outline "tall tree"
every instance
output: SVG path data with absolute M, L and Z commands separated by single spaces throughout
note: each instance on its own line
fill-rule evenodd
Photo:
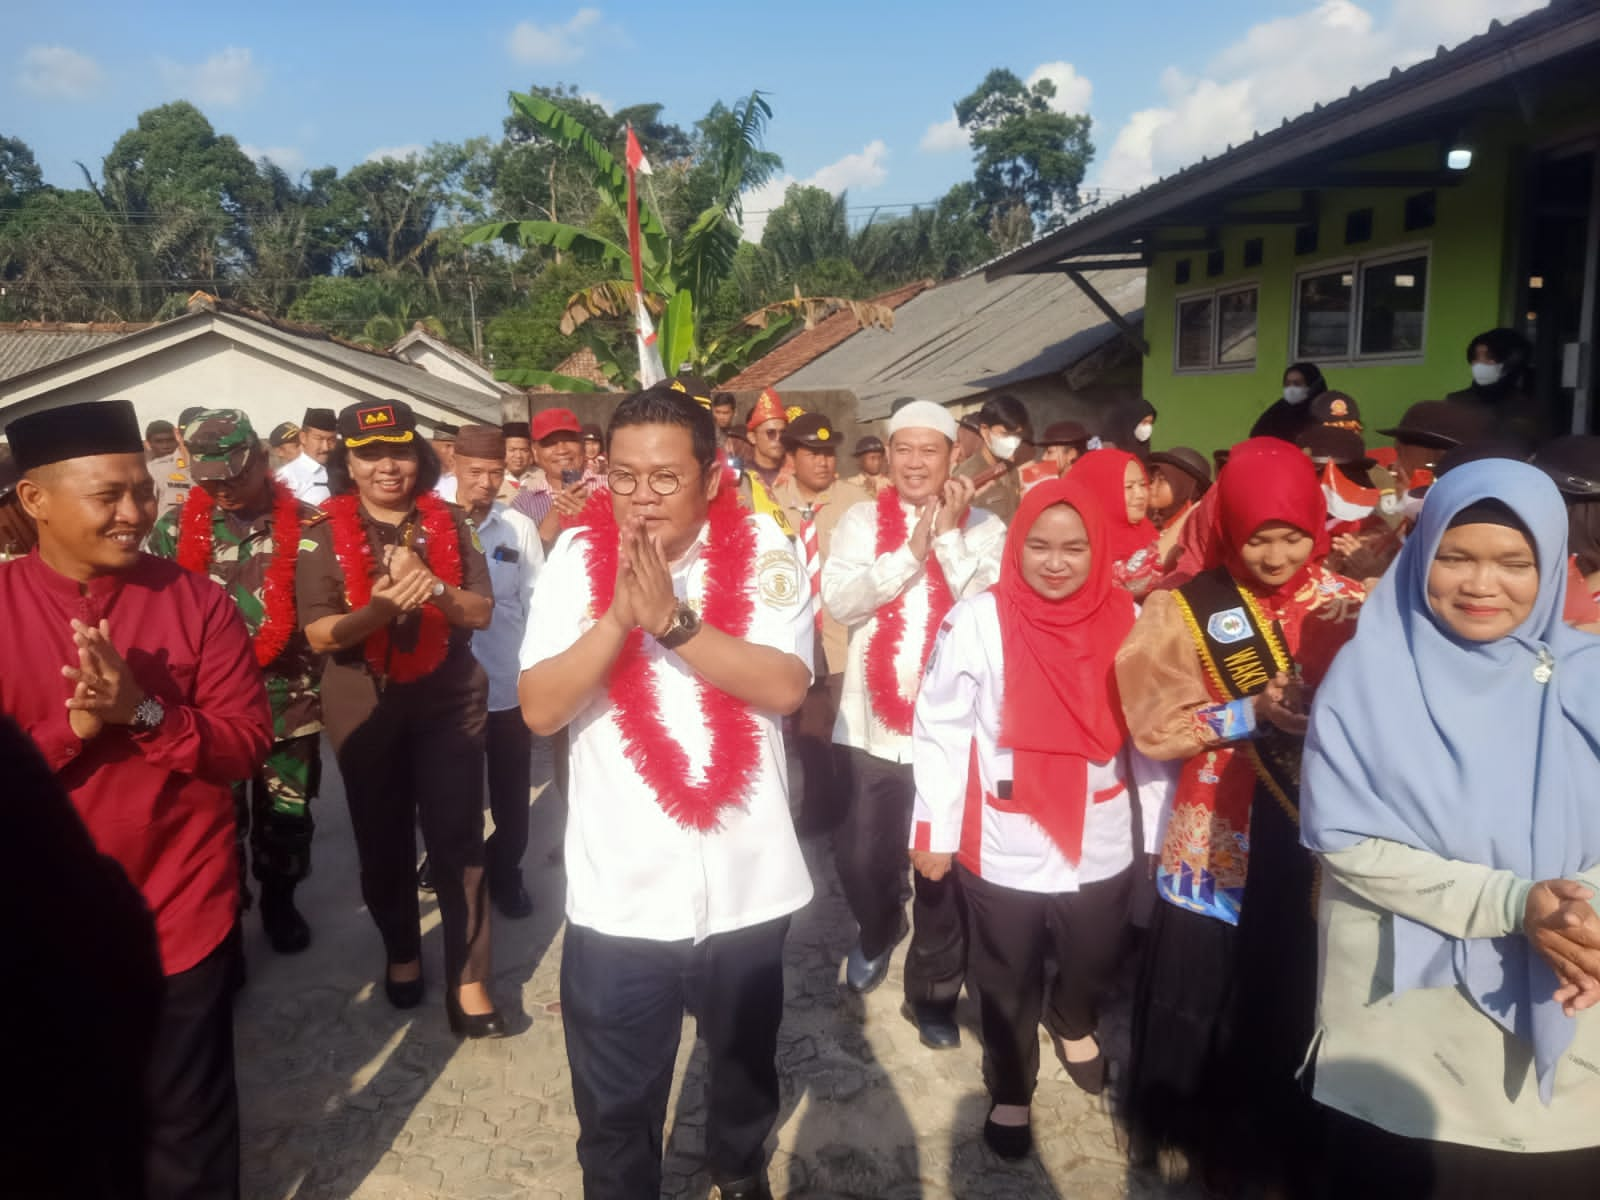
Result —
M 0 208 L 18 205 L 30 195 L 44 187 L 42 175 L 31 148 L 21 139 L 0 134 Z
M 845 192 L 835 197 L 824 189 L 809 185 L 793 184 L 786 190 L 783 201 L 770 213 L 762 235 L 761 246 L 773 255 L 780 270 L 792 276 L 823 259 L 849 259 L 852 241 L 847 216 L 847 197 Z
M 1079 204 L 1078 190 L 1094 150 L 1090 140 L 1091 120 L 1087 114 L 1068 115 L 1052 107 L 1057 88 L 1049 79 L 1041 79 L 1029 87 L 1009 69 L 993 69 L 976 90 L 956 103 L 956 118 L 969 134 L 974 151 L 978 210 L 997 240 L 1013 241 L 1028 215 L 1026 236 L 1035 230 L 1046 231 L 1060 225 Z

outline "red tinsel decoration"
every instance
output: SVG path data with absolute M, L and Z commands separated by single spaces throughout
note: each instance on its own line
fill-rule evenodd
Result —
M 366 661 L 372 673 L 400 683 L 412 682 L 433 672 L 443 663 L 447 653 L 450 628 L 447 616 L 435 605 L 427 602 L 417 610 L 421 622 L 415 648 L 408 651 L 392 647 L 389 626 L 384 626 L 368 637 L 363 648 Z M 329 498 L 320 506 L 329 516 L 335 554 L 344 575 L 347 601 L 353 611 L 365 607 L 371 600 L 375 560 L 359 512 L 359 500 L 354 494 Z M 415 499 L 425 543 L 425 558 L 436 577 L 449 586 L 460 587 L 463 577 L 458 532 L 447 505 L 429 492 Z
M 709 733 L 709 756 L 702 780 L 691 782 L 689 757 L 660 717 L 660 700 L 650 659 L 643 651 L 643 632 L 635 628 L 628 636 L 611 672 L 608 695 L 628 758 L 667 815 L 682 826 L 706 833 L 720 828 L 725 808 L 742 807 L 759 766 L 760 728 L 748 705 L 697 677 L 696 682 L 700 712 Z M 732 489 L 722 489 L 710 506 L 702 619 L 729 636 L 744 637 L 754 612 L 750 588 L 757 539 L 747 513 L 739 507 Z M 607 612 L 614 596 L 620 533 L 613 514 L 611 492 L 601 489 L 591 498 L 579 522 L 587 530 L 585 554 L 595 614 Z
M 266 572 L 262 597 L 264 617 L 253 638 L 254 655 L 259 666 L 267 667 L 283 652 L 296 628 L 295 575 L 301 525 L 298 500 L 283 483 L 271 479 L 273 500 L 270 530 L 273 555 Z M 180 514 L 177 560 L 181 567 L 200 575 L 208 575 L 214 546 L 214 499 L 204 488 L 191 487 Z
M 873 711 L 885 727 L 895 734 L 908 735 L 912 732 L 916 687 L 909 698 L 902 695 L 895 663 L 906 627 L 904 591 L 877 611 L 877 627 L 866 650 L 865 679 Z M 936 554 L 930 549 L 924 560 L 924 586 L 928 593 L 928 617 L 917 671 L 919 678 L 931 655 L 942 621 L 955 602 Z M 877 496 L 877 529 L 875 553 L 878 557 L 896 551 L 907 542 L 909 535 L 908 519 L 902 508 L 898 491 L 887 487 Z

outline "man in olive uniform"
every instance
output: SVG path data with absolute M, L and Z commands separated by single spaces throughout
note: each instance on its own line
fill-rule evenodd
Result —
M 832 736 L 840 702 L 847 656 L 848 631 L 827 612 L 820 599 L 820 574 L 830 548 L 832 533 L 840 518 L 855 504 L 874 499 L 874 493 L 837 475 L 837 459 L 844 438 L 822 413 L 806 412 L 795 418 L 784 430 L 783 445 L 792 458 L 793 473 L 777 483 L 770 492 L 802 547 L 817 619 L 818 641 L 814 657 L 814 681 L 795 723 L 795 746 L 804 770 L 804 794 L 798 826 L 803 834 L 831 829 L 843 815 L 843 794 L 838 782 Z
M 158 516 L 180 508 L 187 496 L 192 484 L 187 452 L 183 442 L 183 429 L 203 410 L 198 407 L 191 407 L 184 410 L 174 431 L 178 443 L 172 451 L 149 461 L 148 469 L 155 485 Z
M 1016 514 L 1023 492 L 1016 467 L 1020 463 L 1022 446 L 1031 438 L 1031 420 L 1025 406 L 1013 396 L 1001 395 L 987 400 L 975 417 L 981 442 L 976 452 L 967 457 L 951 471 L 952 477 L 978 478 L 1002 463 L 1006 466 L 1005 472 L 978 489 L 976 503 L 1008 524 Z
M 278 953 L 297 953 L 310 945 L 310 929 L 292 901 L 296 885 L 309 874 L 313 821 L 310 809 L 320 778 L 319 734 L 322 727 L 318 688 L 319 663 L 300 630 L 294 606 L 293 556 L 298 553 L 301 531 L 325 519 L 317 509 L 295 500 L 285 484 L 273 481 L 267 452 L 243 411 L 221 409 L 200 411 L 182 432 L 197 487 L 185 504 L 209 508 L 211 543 L 204 571 L 234 599 L 257 647 L 257 659 L 274 644 L 282 648 L 263 668 L 273 719 L 273 747 L 252 781 L 235 784 L 242 878 L 248 830 L 251 865 L 260 887 L 262 923 L 271 945 Z M 184 508 L 160 517 L 149 538 L 149 551 L 190 568 L 204 545 L 184 546 Z M 285 588 L 267 590 L 280 554 L 292 556 Z M 292 514 L 288 531 L 275 528 L 280 513 Z

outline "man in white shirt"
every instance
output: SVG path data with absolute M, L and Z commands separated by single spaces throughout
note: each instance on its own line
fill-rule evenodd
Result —
M 494 829 L 484 845 L 489 897 L 501 913 L 512 920 L 528 917 L 534 909 L 522 878 L 521 863 L 528 839 L 532 736 L 521 715 L 517 697 L 518 659 L 526 628 L 537 576 L 544 563 L 543 549 L 534 523 L 496 500 L 505 472 L 505 436 L 497 426 L 469 425 L 453 432 L 455 492 L 450 498 L 468 512 L 489 568 L 495 603 L 490 627 L 473 633 L 471 649 L 489 678 L 486 750 L 489 799 Z
M 337 444 L 337 420 L 332 409 L 308 408 L 301 423 L 300 432 L 301 454 L 277 470 L 276 477 L 288 486 L 297 499 L 312 505 L 319 505 L 330 496 L 328 475 L 326 466 Z
M 951 459 L 958 426 L 949 411 L 929 401 L 911 401 L 891 417 L 888 446 L 890 483 L 873 501 L 855 504 L 838 522 L 821 576 L 821 596 L 829 612 L 849 633 L 844 685 L 833 741 L 843 747 L 851 785 L 847 814 L 835 837 L 836 862 L 844 892 L 861 932 L 846 961 L 846 985 L 861 994 L 871 990 L 885 978 L 894 946 L 905 932 L 904 901 L 914 794 L 911 714 L 940 620 L 956 600 L 985 590 L 997 580 L 1006 531 L 998 517 L 972 506 L 972 480 L 951 477 Z M 918 874 L 914 881 L 913 932 L 905 966 L 906 1008 L 928 1046 L 943 1049 L 960 1045 L 954 1010 L 964 980 L 965 935 L 953 878 L 932 881 Z
M 683 1013 L 693 1011 L 709 1055 L 707 1165 L 725 1200 L 767 1199 L 764 1144 L 780 1108 L 775 1045 L 784 1002 L 782 950 L 791 914 L 811 900 L 812 886 L 791 821 L 780 718 L 800 707 L 810 684 L 814 621 L 803 565 L 776 522 L 740 510 L 716 463 L 715 429 L 709 412 L 683 393 L 662 384 L 619 403 L 607 436 L 612 505 L 590 508 L 588 524 L 563 532 L 540 575 L 521 655 L 519 694 L 524 718 L 539 735 L 570 729 L 567 927 L 563 952 L 561 997 L 586 1196 L 628 1198 L 660 1195 L 663 1128 Z

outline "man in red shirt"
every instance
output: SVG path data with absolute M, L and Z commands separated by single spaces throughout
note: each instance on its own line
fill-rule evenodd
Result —
M 133 408 L 125 400 L 64 406 L 15 419 L 4 429 L 22 473 L 17 496 L 39 529 L 37 549 L 0 569 L 0 708 L 28 733 L 72 802 L 100 853 L 119 864 L 154 916 L 165 981 L 160 1022 L 146 1077 L 146 1191 L 150 1198 L 239 1196 L 239 1137 L 231 1010 L 238 889 L 231 782 L 252 776 L 271 746 L 271 716 L 247 631 L 228 594 L 200 576 L 138 550 L 156 517 L 155 497 Z

